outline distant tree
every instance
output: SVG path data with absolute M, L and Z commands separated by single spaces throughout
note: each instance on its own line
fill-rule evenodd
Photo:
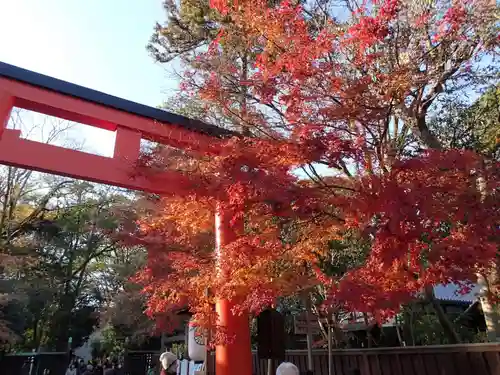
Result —
M 106 188 L 100 188 L 87 183 L 74 183 L 64 190 L 64 193 L 52 209 L 52 223 L 60 230 L 54 235 L 41 235 L 40 240 L 40 245 L 37 250 L 37 255 L 41 259 L 49 274 L 57 282 L 57 291 L 54 302 L 54 314 L 51 318 L 51 328 L 49 336 L 54 341 L 53 345 L 60 350 L 65 348 L 70 332 L 71 321 L 75 318 L 74 312 L 80 302 L 84 302 L 84 306 L 100 306 L 103 297 L 100 292 L 101 274 L 98 264 L 119 246 L 112 235 L 118 233 L 120 221 L 115 212 L 123 204 L 127 204 L 127 199 Z
M 31 328 L 27 321 L 31 305 L 37 314 L 42 314 L 44 309 L 39 309 L 39 302 L 43 301 L 51 295 L 50 288 L 45 287 L 45 282 L 28 287 L 29 283 L 19 277 L 26 269 L 34 266 L 38 260 L 33 250 L 35 234 L 41 230 L 47 229 L 45 219 L 49 202 L 58 195 L 60 191 L 68 182 L 60 179 L 49 180 L 32 171 L 8 166 L 0 166 L 0 273 L 2 280 L 0 287 L 3 308 L 0 308 L 0 317 L 4 319 L 5 324 L 0 327 L 0 335 L 19 341 L 24 334 L 24 330 Z M 66 134 L 74 125 L 63 120 L 44 118 L 33 123 L 27 116 L 27 112 L 22 110 L 14 110 L 8 126 L 22 131 L 25 136 L 37 135 L 40 141 L 48 143 L 60 142 L 67 143 Z
M 192 58 L 197 49 L 207 47 L 212 40 L 217 36 L 220 22 L 228 21 L 216 11 L 211 8 L 208 0 L 184 0 L 179 2 L 174 0 L 165 0 L 163 3 L 166 21 L 164 24 L 157 23 L 154 32 L 148 45 L 148 50 L 157 61 L 164 63 L 169 62 L 179 57 Z
M 107 305 L 103 310 L 100 319 L 101 323 L 101 327 L 107 327 L 115 332 L 115 336 L 123 340 L 128 337 L 129 342 L 136 344 L 143 342 L 147 337 L 155 334 L 155 322 L 147 317 L 144 313 L 146 306 L 146 297 L 141 292 L 142 287 L 134 283 L 131 279 L 144 265 L 146 261 L 146 255 L 144 249 L 138 247 L 129 249 L 121 249 L 113 260 L 108 266 L 108 271 L 113 285 L 109 290 L 114 292 Z M 111 268 L 113 271 L 109 272 Z
M 451 148 L 468 149 L 483 154 L 489 159 L 499 161 L 500 159 L 500 86 L 497 85 L 489 88 L 471 105 L 458 98 L 454 100 L 447 100 L 442 105 L 442 111 L 437 115 L 431 117 L 430 124 L 431 130 L 435 133 L 443 147 L 450 149 Z

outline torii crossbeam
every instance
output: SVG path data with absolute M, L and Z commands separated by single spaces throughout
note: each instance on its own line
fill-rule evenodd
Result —
M 0 62 L 0 164 L 23 168 L 137 190 L 160 194 L 171 192 L 176 184 L 183 183 L 181 175 L 174 172 L 162 173 L 161 184 L 145 178 L 133 177 L 135 161 L 139 158 L 141 138 L 178 148 L 202 149 L 204 145 L 215 142 L 234 133 L 218 127 L 109 95 L 4 63 Z M 110 158 L 63 148 L 20 138 L 20 131 L 6 128 L 13 107 L 21 108 L 116 132 L 114 155 Z M 252 365 L 248 317 L 232 315 L 230 301 L 218 300 L 217 307 L 222 324 L 237 337 L 231 344 L 216 347 L 216 375 L 252 375 Z M 232 240 L 234 234 L 228 224 L 229 219 L 220 213 L 215 223 L 219 247 Z

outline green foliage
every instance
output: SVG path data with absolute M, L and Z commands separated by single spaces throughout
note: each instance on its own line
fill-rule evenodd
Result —
M 219 107 L 209 106 L 196 96 L 191 96 L 183 92 L 179 92 L 178 94 L 167 99 L 161 106 L 161 108 L 170 112 L 194 119 L 217 125 L 219 127 L 228 128 L 232 128 L 232 121 Z
M 0 346 L 7 342 L 10 348 L 23 351 L 34 349 L 55 350 L 66 350 L 70 336 L 74 347 L 79 347 L 100 324 L 101 311 L 111 303 L 124 286 L 142 263 L 133 261 L 128 253 L 129 248 L 118 242 L 117 236 L 123 227 L 135 228 L 133 203 L 134 196 L 117 189 L 59 177 L 43 175 L 29 170 L 0 166 Z M 43 125 L 35 123 L 23 124 L 28 117 L 21 116 L 15 109 L 11 122 L 16 128 L 22 128 L 24 133 L 36 132 L 44 126 L 43 141 L 50 143 L 60 139 L 60 135 L 72 126 L 64 122 L 51 124 L 50 120 Z M 47 129 L 46 125 L 51 125 L 53 129 Z M 143 316 L 142 310 L 136 313 Z
M 225 21 L 215 11 L 210 8 L 208 0 L 181 0 L 180 2 L 173 0 L 165 0 L 163 4 L 166 14 L 166 21 L 165 25 L 157 24 L 147 48 L 156 60 L 163 63 L 171 61 L 177 57 L 192 54 L 196 49 L 207 45 L 218 33 L 218 23 Z
M 305 311 L 302 301 L 296 296 L 288 296 L 286 297 L 282 297 L 277 300 L 276 309 L 278 311 L 283 315 L 284 319 L 285 327 L 285 331 L 289 334 L 294 334 L 294 318 L 301 314 Z
M 180 358 L 187 358 L 188 355 L 187 346 L 185 343 L 174 343 L 171 348 L 171 351 L 175 354 Z
M 341 238 L 330 240 L 329 247 L 330 250 L 327 256 L 322 256 L 318 255 L 318 265 L 328 276 L 342 277 L 347 271 L 360 266 L 364 264 L 370 248 L 369 240 L 363 238 L 358 234 L 351 231 L 346 231 Z
M 144 342 L 153 330 L 154 326 L 153 322 L 144 314 L 145 306 L 145 297 L 141 292 L 141 287 L 131 282 L 130 279 L 145 263 L 146 259 L 146 253 L 141 249 L 121 249 L 114 260 L 113 264 L 107 264 L 107 275 L 104 279 L 111 284 L 115 284 L 114 290 L 117 290 L 112 297 L 113 303 L 106 307 L 103 311 L 101 317 L 101 323 L 105 324 L 113 328 L 117 336 L 124 338 L 127 337 L 131 344 L 138 345 Z
M 91 354 L 93 358 L 101 358 L 106 354 L 103 348 L 102 342 L 99 340 L 95 340 L 97 341 L 92 341 L 90 345 L 91 347 Z
M 431 130 L 438 138 L 445 148 L 457 148 L 473 150 L 483 154 L 492 159 L 500 160 L 500 86 L 497 85 L 488 89 L 471 105 L 459 100 L 449 101 L 443 104 L 443 107 L 439 114 L 432 118 L 429 125 Z
M 113 296 L 121 285 L 122 279 L 131 276 L 133 272 L 129 270 L 125 276 L 118 268 L 128 266 L 117 258 L 117 252 L 120 247 L 115 236 L 126 219 L 122 212 L 131 211 L 129 198 L 112 190 L 87 183 L 69 181 L 63 185 L 58 184 L 57 192 L 52 189 L 50 205 L 46 195 L 31 194 L 31 200 L 14 207 L 14 214 L 6 217 L 3 224 L 5 236 L 9 238 L 10 249 L 15 249 L 17 257 L 22 260 L 14 272 L 5 273 L 0 286 L 0 291 L 9 295 L 9 300 L 0 307 L 0 312 L 7 322 L 12 332 L 19 337 L 17 346 L 23 350 L 43 348 L 48 349 L 66 350 L 69 337 L 73 338 L 72 347 L 81 346 L 99 324 L 99 308 Z M 36 219 L 24 220 L 23 229 L 17 236 L 7 235 L 16 224 L 16 217 L 30 216 L 30 208 L 43 207 Z M 117 262 L 117 267 L 109 267 Z
M 98 312 L 95 306 L 91 306 L 83 304 L 75 309 L 71 313 L 71 322 L 69 327 L 68 336 L 72 338 L 72 347 L 78 347 L 84 344 L 94 330 L 99 324 L 99 317 Z
M 408 345 L 442 345 L 453 344 L 450 340 L 438 318 L 429 307 L 426 309 L 421 308 L 421 305 L 415 304 L 411 304 L 404 307 L 400 315 L 402 324 L 404 328 L 406 339 Z M 467 343 L 484 342 L 482 333 L 475 331 L 463 324 L 463 322 L 457 320 L 458 314 L 446 314 L 452 324 L 454 329 L 460 337 L 461 341 Z
M 123 355 L 125 348 L 125 339 L 119 335 L 115 329 L 110 326 L 108 326 L 102 330 L 102 334 L 103 338 L 100 342 L 100 347 L 101 353 L 105 353 L 108 356 L 117 358 Z

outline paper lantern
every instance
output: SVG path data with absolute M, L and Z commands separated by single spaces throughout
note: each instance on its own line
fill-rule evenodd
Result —
M 205 353 L 204 336 L 200 334 L 199 336 L 197 333 L 198 327 L 195 326 L 193 322 L 189 322 L 188 327 L 188 355 L 191 360 L 196 361 L 204 361 L 205 357 Z

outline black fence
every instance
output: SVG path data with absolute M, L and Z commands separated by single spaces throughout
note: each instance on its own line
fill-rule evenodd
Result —
M 155 374 L 159 374 L 160 372 L 159 352 L 143 351 L 127 351 L 124 357 L 124 371 L 126 375 L 145 375 L 151 367 L 155 368 Z
M 46 374 L 55 375 L 64 375 L 69 363 L 69 356 L 67 352 L 55 352 L 53 353 L 35 353 L 7 354 L 0 356 L 0 374 L 5 375 L 42 375 Z

